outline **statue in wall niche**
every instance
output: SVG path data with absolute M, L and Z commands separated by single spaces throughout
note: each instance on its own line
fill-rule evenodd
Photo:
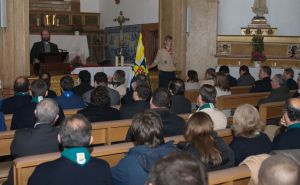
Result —
M 252 11 L 255 13 L 257 17 L 264 17 L 264 14 L 268 14 L 268 10 L 266 0 L 254 0 L 254 5 L 253 3 Z

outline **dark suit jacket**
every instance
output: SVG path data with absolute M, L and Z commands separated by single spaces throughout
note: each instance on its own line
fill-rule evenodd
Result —
M 288 88 L 284 86 L 285 87 L 280 87 L 276 89 L 273 89 L 268 97 L 260 100 L 258 102 L 258 106 L 259 106 L 264 103 L 274 102 L 285 101 L 290 98 L 290 94 Z
M 250 74 L 246 74 L 242 75 L 239 79 L 238 77 L 237 84 L 239 86 L 249 86 L 253 85 L 255 81 L 254 77 Z
M 170 111 L 168 108 L 158 108 L 156 109 L 150 109 L 153 111 L 159 114 L 163 123 L 163 129 L 164 137 L 180 135 L 183 135 L 184 133 L 185 123 L 184 119 L 171 112 Z M 127 141 L 132 141 L 134 140 L 133 135 L 131 129 L 129 129 L 127 133 L 126 140 Z
M 291 78 L 287 80 L 286 83 L 289 90 L 297 90 L 298 89 L 298 85 L 296 81 L 293 79 Z
M 136 113 L 141 112 L 145 110 L 150 108 L 150 105 L 148 101 L 142 100 L 141 100 L 128 104 L 126 104 L 121 106 L 120 111 L 122 119 L 131 119 Z
M 279 150 L 296 149 L 300 149 L 299 134 L 300 136 L 300 128 L 288 128 L 287 131 L 281 133 L 274 138 L 272 144 L 272 150 Z
M 30 58 L 31 64 L 35 58 L 39 58 L 40 53 L 44 53 L 45 51 L 45 50 L 44 46 L 43 41 L 38 42 L 34 43 L 34 44 L 31 50 L 30 54 Z M 50 44 L 50 50 L 51 54 L 53 51 L 53 53 L 58 52 L 58 48 L 56 44 L 49 42 Z
M 32 155 L 55 152 L 59 151 L 59 145 L 57 137 L 58 134 L 57 129 L 50 124 L 40 124 L 33 128 L 21 129 L 16 131 L 14 139 L 11 145 L 11 155 L 15 158 Z
M 35 123 L 36 123 L 36 119 L 35 116 L 34 111 L 37 105 L 37 103 L 31 102 L 23 106 L 14 113 L 12 120 L 11 126 L 11 130 L 15 130 L 25 128 L 33 128 Z M 59 116 L 58 120 L 56 124 L 60 124 L 64 119 L 65 117 L 62 109 L 59 105 Z
M 250 91 L 251 92 L 268 92 L 272 90 L 271 81 L 270 77 L 265 77 L 267 78 L 264 78 L 261 80 L 256 81 L 254 84 L 254 85 Z
M 30 103 L 31 99 L 31 96 L 27 95 L 15 95 L 15 96 L 8 98 L 3 101 L 2 108 L 2 112 L 5 114 L 12 114 L 16 111 L 21 107 L 25 105 L 26 104 Z
M 56 92 L 49 89 L 48 88 L 48 93 L 47 98 L 56 98 L 57 96 Z
M 41 124 L 39 125 L 38 125 L 34 128 L 17 130 L 15 133 L 14 139 L 11 145 L 11 155 L 15 158 L 33 155 L 35 155 L 54 152 L 58 152 L 59 150 L 59 143 L 57 137 L 58 134 L 57 129 L 50 124 Z M 8 179 L 4 185 L 13 185 L 13 172 L 11 168 L 9 172 Z
M 82 83 L 79 85 L 74 87 L 73 90 L 73 91 L 76 95 L 81 96 L 85 93 L 93 89 L 93 87 L 89 84 Z
M 63 157 L 56 160 L 44 163 L 38 166 L 37 167 L 29 179 L 28 185 L 113 185 L 112 181 L 112 177 L 109 165 L 104 160 L 91 157 L 89 161 L 83 167 Z
M 229 82 L 229 84 L 231 87 L 236 86 L 237 86 L 237 79 L 233 77 L 229 74 L 228 73 L 227 78 Z
M 191 107 L 192 109 L 191 102 L 182 95 L 175 95 L 171 97 L 171 105 L 170 109 L 172 113 L 178 114 L 191 113 Z
M 119 110 L 111 107 L 106 107 L 96 106 L 92 104 L 88 104 L 88 106 L 84 109 L 78 111 L 78 113 L 82 114 L 83 115 L 91 122 L 112 121 L 110 120 L 120 120 L 121 118 Z

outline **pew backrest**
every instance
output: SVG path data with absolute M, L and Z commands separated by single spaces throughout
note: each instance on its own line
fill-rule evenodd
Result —
M 252 87 L 253 86 L 234 86 L 236 87 L 231 87 L 230 90 L 231 90 L 231 94 L 240 94 L 249 93 Z
M 10 155 L 11 151 L 10 153 L 10 147 L 14 137 L 15 131 L 3 131 L 5 132 L 0 132 L 0 156 L 5 156 Z
M 262 104 L 260 105 L 259 110 L 260 117 L 263 122 L 266 123 L 268 119 L 277 118 L 278 118 L 282 117 L 283 113 L 283 108 L 285 104 L 285 102 L 281 101 L 283 102 L 274 102 Z
M 208 175 L 209 185 L 248 185 L 251 175 L 251 173 L 249 169 L 246 165 L 242 165 L 238 167 L 234 167 L 226 169 L 209 172 Z
M 191 101 L 189 102 L 195 103 L 197 100 L 199 94 L 199 90 L 186 90 L 185 93 L 185 97 L 189 100 Z
M 271 93 L 269 92 L 264 92 L 262 93 L 252 93 L 238 94 L 228 95 L 217 97 L 216 106 L 219 110 L 231 109 L 235 109 L 236 108 L 240 105 L 245 104 L 250 104 L 254 106 L 256 106 L 258 101 L 266 97 Z

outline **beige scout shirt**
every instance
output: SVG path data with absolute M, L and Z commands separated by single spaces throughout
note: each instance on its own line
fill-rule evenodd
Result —
M 176 71 L 175 65 L 175 61 L 174 52 L 172 57 L 165 48 L 163 48 L 159 50 L 156 57 L 154 61 L 154 64 L 157 65 L 159 70 L 162 71 L 171 72 Z

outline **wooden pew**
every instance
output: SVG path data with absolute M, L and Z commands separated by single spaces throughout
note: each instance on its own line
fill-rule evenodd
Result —
M 243 166 L 228 168 L 228 169 L 213 171 L 208 173 L 208 175 L 209 185 L 248 185 L 251 175 L 251 173 L 249 169 L 246 165 L 241 165 Z
M 199 94 L 199 90 L 186 90 L 185 93 L 185 97 L 193 103 L 196 103 L 197 101 L 198 96 Z
M 5 115 L 4 116 L 5 123 L 7 130 L 10 130 L 11 126 L 11 125 L 13 114 L 7 114 Z
M 264 92 L 262 93 L 252 93 L 238 94 L 223 96 L 217 97 L 216 106 L 219 110 L 232 109 L 234 109 L 238 107 L 239 105 L 244 104 L 250 104 L 256 106 L 258 101 L 263 98 L 267 97 L 270 93 L 271 92 Z
M 282 117 L 283 113 L 283 109 L 285 102 L 281 101 L 283 102 L 276 102 L 261 104 L 259 108 L 259 112 L 261 120 L 266 123 L 268 119 L 277 118 L 278 118 Z
M 114 142 L 117 142 L 124 141 L 128 130 L 131 125 L 132 120 L 130 119 L 125 119 L 127 120 L 110 121 L 102 122 L 98 122 L 92 123 L 92 132 L 94 139 L 94 144 L 105 144 L 109 145 Z M 5 132 L 0 132 L 0 156 L 3 156 L 10 155 L 10 146 L 14 137 L 14 135 L 15 131 L 3 131 Z M 69 109 L 71 110 L 66 110 L 65 113 L 66 117 L 67 117 L 76 113 L 78 109 Z M 180 116 L 186 121 L 188 120 L 189 114 L 182 114 L 178 116 Z
M 231 89 L 231 94 L 238 94 L 249 93 L 251 88 L 253 87 L 251 86 L 237 86 L 229 88 Z
M 40 164 L 45 162 L 54 160 L 60 157 L 60 153 L 56 153 L 44 154 L 19 158 L 14 160 L 13 165 L 14 175 L 15 173 L 14 179 L 15 184 L 20 185 L 26 185 L 28 180 L 28 179 L 34 170 L 36 166 Z M 113 166 L 117 164 L 126 154 L 131 147 L 133 147 L 133 143 L 129 142 L 131 143 L 124 143 L 105 146 L 94 147 L 91 154 L 92 156 L 106 160 L 110 165 L 111 166 Z M 174 136 L 172 137 L 168 137 L 164 140 L 167 141 L 173 140 L 175 144 L 181 141 L 185 141 L 183 136 Z M 227 135 L 232 132 L 231 131 L 230 129 L 226 129 L 226 131 L 224 131 L 218 132 L 218 136 L 220 132 L 220 138 L 222 134 Z
M 5 182 L 6 180 L 7 179 L 10 167 L 11 167 L 12 161 L 9 161 L 5 162 L 1 162 L 0 165 L 1 163 L 0 170 L 0 184 L 3 184 L 4 180 Z
M 0 132 L 0 156 L 5 156 L 10 155 L 10 147 L 14 137 L 15 131 L 3 131 L 5 132 Z

